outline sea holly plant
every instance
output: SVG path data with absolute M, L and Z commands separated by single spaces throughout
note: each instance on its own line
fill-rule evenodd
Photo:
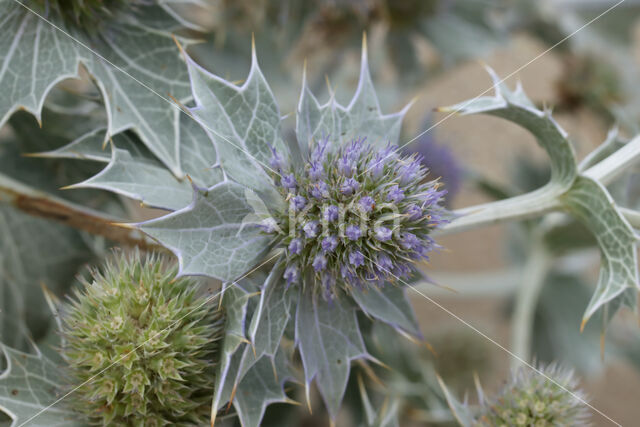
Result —
M 79 387 L 67 395 L 68 385 L 48 372 L 54 364 L 44 354 L 31 355 L 3 346 L 6 369 L 0 379 L 2 409 L 17 423 L 41 417 L 39 423 L 134 423 L 145 417 L 158 423 L 218 423 L 232 413 L 246 426 L 259 425 L 270 403 L 293 403 L 289 386 L 300 378 L 309 407 L 315 384 L 333 422 L 337 419 L 353 362 L 381 363 L 371 353 L 363 336 L 370 321 L 388 325 L 397 333 L 418 341 L 422 336 L 407 296 L 431 252 L 439 248 L 435 236 L 510 220 L 533 219 L 557 211 L 581 221 L 593 234 L 602 252 L 601 273 L 582 325 L 600 311 L 605 322 L 623 305 L 635 307 L 638 278 L 635 228 L 640 226 L 640 213 L 619 207 L 608 188 L 640 155 L 640 139 L 608 141 L 579 164 L 568 136 L 547 111 L 538 109 L 519 86 L 513 91 L 491 72 L 496 94 L 474 98 L 440 111 L 463 114 L 491 114 L 511 121 L 530 131 L 550 157 L 551 181 L 536 191 L 501 201 L 451 212 L 443 208 L 447 189 L 423 164 L 419 154 L 404 154 L 399 136 L 407 108 L 385 115 L 378 101 L 369 70 L 365 38 L 357 87 L 351 101 L 343 106 L 332 91 L 326 104 L 318 101 L 304 75 L 292 136 L 284 132 L 288 122 L 259 66 L 254 46 L 247 78 L 236 84 L 207 71 L 188 55 L 189 40 L 172 34 L 189 25 L 172 8 L 187 1 L 80 2 L 0 0 L 0 20 L 7 29 L 0 38 L 0 90 L 8 94 L 0 103 L 1 123 L 20 108 L 40 117 L 45 98 L 55 83 L 76 75 L 83 64 L 104 105 L 107 119 L 67 145 L 39 153 L 41 157 L 90 161 L 106 164 L 102 171 L 67 188 L 103 189 L 164 211 L 155 219 L 136 223 L 103 221 L 110 232 L 146 234 L 135 242 L 173 253 L 178 261 L 177 271 L 138 257 L 96 274 L 64 309 L 59 348 Z M 77 215 L 85 221 L 98 214 L 37 192 L 0 174 L 2 199 L 18 205 L 26 195 L 66 210 L 49 215 L 61 223 Z M 212 320 L 194 303 L 196 290 L 185 276 L 202 276 L 222 281 L 219 300 L 206 296 L 203 305 L 216 301 Z M 386 415 L 367 409 L 370 424 Z M 371 406 L 364 386 L 360 391 L 365 406 Z M 167 319 L 186 327 L 175 331 Z M 85 412 L 85 421 L 69 416 Z M 533 411 L 546 411 L 534 401 Z
M 524 219 L 559 211 L 575 216 L 593 232 L 602 250 L 602 267 L 597 289 L 585 313 L 584 322 L 603 306 L 609 318 L 637 290 L 636 237 L 630 222 L 634 215 L 615 206 L 605 186 L 634 161 L 639 150 L 637 138 L 614 150 L 599 150 L 579 165 L 568 137 L 547 111 L 538 110 L 519 85 L 513 92 L 492 73 L 496 93 L 441 110 L 465 114 L 486 113 L 509 119 L 531 131 L 551 158 L 551 181 L 540 189 L 508 200 L 448 213 L 440 205 L 445 194 L 437 180 L 431 180 L 418 157 L 399 154 L 397 140 L 404 111 L 389 115 L 383 114 L 375 96 L 364 48 L 360 79 L 355 95 L 346 107 L 338 103 L 333 95 L 326 104 L 319 103 L 304 83 L 296 117 L 296 141 L 287 140 L 280 134 L 281 118 L 275 98 L 259 68 L 254 49 L 249 77 L 239 86 L 207 72 L 186 55 L 196 105 L 185 112 L 206 131 L 218 156 L 207 171 L 211 185 L 204 186 L 194 179 L 189 190 L 181 180 L 174 178 L 147 153 L 142 153 L 121 137 L 114 137 L 111 158 L 100 151 L 99 140 L 89 135 L 47 155 L 69 157 L 85 156 L 109 164 L 100 174 L 74 187 L 102 188 L 143 200 L 146 204 L 174 211 L 160 218 L 133 225 L 175 253 L 180 263 L 180 275 L 204 275 L 225 281 L 227 298 L 240 301 L 246 312 L 253 291 L 260 293 L 248 328 L 229 336 L 214 398 L 214 413 L 235 396 L 247 369 L 261 356 L 274 357 L 289 325 L 302 361 L 307 392 L 314 379 L 332 417 L 337 415 L 352 359 L 372 359 L 361 339 L 357 311 L 394 326 L 402 334 L 421 336 L 405 294 L 417 263 L 436 247 L 432 234 L 460 231 L 505 220 Z M 269 271 L 261 284 L 234 297 L 236 279 L 257 270 Z M 178 209 L 190 191 L 192 202 Z M 147 185 L 154 176 L 160 186 Z

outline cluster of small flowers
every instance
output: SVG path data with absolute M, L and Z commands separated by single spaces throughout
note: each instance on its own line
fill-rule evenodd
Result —
M 137 425 L 140 420 L 145 420 L 144 425 L 207 424 L 210 411 L 210 401 L 213 390 L 214 365 L 217 353 L 217 342 L 222 337 L 224 319 L 215 302 L 211 305 L 197 297 L 195 283 L 187 279 L 174 280 L 177 269 L 155 256 L 143 258 L 136 253 L 130 256 L 120 254 L 115 262 L 107 264 L 102 272 L 92 271 L 92 283 L 85 282 L 83 289 L 76 291 L 75 297 L 63 310 L 64 357 L 67 362 L 71 387 L 80 385 L 76 393 L 75 408 L 87 416 L 89 422 L 104 425 Z
M 297 170 L 288 165 L 279 154 L 274 151 L 270 166 L 279 173 L 274 178 L 288 203 L 288 210 L 282 213 L 267 232 L 280 232 L 284 234 L 282 242 L 287 254 L 287 263 L 284 276 L 288 284 L 299 282 L 309 272 L 321 286 L 326 296 L 330 297 L 338 286 L 348 291 L 353 287 L 363 288 L 369 285 L 382 286 L 384 282 L 407 277 L 413 273 L 415 262 L 429 258 L 427 254 L 437 246 L 428 233 L 445 222 L 443 209 L 440 204 L 445 191 L 438 191 L 438 181 L 426 181 L 428 172 L 422 165 L 418 155 L 401 156 L 393 145 L 378 151 L 363 138 L 359 138 L 333 150 L 327 137 L 317 143 L 304 167 Z
M 579 426 L 588 425 L 589 411 L 584 403 L 585 397 L 577 387 L 577 382 L 572 371 L 559 368 L 555 364 L 540 369 L 543 375 L 527 367 L 521 368 L 515 372 L 512 379 L 501 391 L 498 397 L 492 402 L 486 406 L 483 414 L 478 421 L 479 426 L 530 426 L 534 427 L 569 426 Z

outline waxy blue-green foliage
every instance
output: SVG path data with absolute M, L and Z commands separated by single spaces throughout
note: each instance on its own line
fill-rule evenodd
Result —
M 342 106 L 333 98 L 326 104 L 320 105 L 307 87 L 303 87 L 297 118 L 297 141 L 283 141 L 279 133 L 281 119 L 274 97 L 258 67 L 255 51 L 250 73 L 242 86 L 237 86 L 209 73 L 187 57 L 196 106 L 189 111 L 208 133 L 220 155 L 220 167 L 226 176 L 210 188 L 194 188 L 194 200 L 189 205 L 166 216 L 139 224 L 140 229 L 173 251 L 180 260 L 181 274 L 203 274 L 230 282 L 251 271 L 251 266 L 276 263 L 261 289 L 264 296 L 271 294 L 276 287 L 292 301 L 274 311 L 268 298 L 261 298 L 256 313 L 270 312 L 268 317 L 259 316 L 251 325 L 253 339 L 258 337 L 257 328 L 275 329 L 275 345 L 291 317 L 295 325 L 295 342 L 302 358 L 307 388 L 315 379 L 332 417 L 336 416 L 348 378 L 351 360 L 367 356 L 356 317 L 358 307 L 373 317 L 389 323 L 411 334 L 419 335 L 414 317 L 403 291 L 391 285 L 380 286 L 391 278 L 403 285 L 412 263 L 424 258 L 433 245 L 428 233 L 441 222 L 438 203 L 442 195 L 433 183 L 424 183 L 426 172 L 416 159 L 400 157 L 392 146 L 397 142 L 403 112 L 389 115 L 382 114 L 369 74 L 365 49 L 358 89 L 348 106 Z M 345 221 L 340 207 L 360 205 L 377 220 L 342 223 L 342 236 L 335 231 L 336 242 L 321 231 L 320 207 L 310 212 L 312 198 L 321 201 L 326 195 L 339 211 L 328 210 L 327 222 Z M 289 238 L 290 213 L 300 217 L 296 228 L 309 241 L 313 259 L 302 258 L 304 240 L 298 250 Z M 388 245 L 388 258 L 380 268 L 378 256 L 383 245 Z M 332 306 L 322 297 L 326 290 L 337 299 Z M 327 179 L 325 192 L 312 184 L 323 178 Z M 329 262 L 332 253 L 343 258 Z M 298 285 L 281 287 L 284 281 Z M 387 151 L 375 151 L 386 146 Z
M 388 148 L 397 144 L 404 111 L 383 115 L 369 73 L 365 47 L 357 91 L 347 106 L 338 103 L 333 93 L 326 104 L 319 103 L 304 80 L 296 116 L 296 139 L 282 137 L 279 106 L 258 65 L 254 48 L 250 73 L 242 85 L 233 84 L 204 70 L 188 56 L 185 71 L 167 32 L 177 24 L 168 5 L 181 0 L 144 4 L 121 20 L 106 19 L 96 34 L 89 34 L 54 7 L 39 17 L 16 0 L 0 0 L 0 11 L 9 29 L 0 38 L 1 57 L 0 88 L 10 88 L 0 106 L 2 118 L 21 107 L 39 116 L 44 97 L 58 80 L 76 75 L 78 64 L 84 64 L 103 96 L 108 116 L 107 129 L 96 129 L 49 156 L 85 158 L 108 164 L 103 171 L 76 187 L 103 188 L 173 212 L 136 226 L 174 252 L 180 262 L 180 275 L 205 275 L 225 281 L 222 303 L 227 316 L 215 381 L 211 418 L 231 401 L 244 425 L 258 425 L 268 403 L 289 401 L 282 384 L 290 378 L 288 355 L 279 342 L 284 338 L 293 340 L 302 360 L 308 397 L 311 382 L 315 380 L 332 418 L 337 416 L 353 359 L 371 358 L 362 339 L 358 311 L 417 337 L 420 333 L 402 287 L 383 283 L 392 279 L 401 284 L 413 265 L 434 246 L 428 234 L 441 222 L 437 184 L 424 182 L 426 173 L 413 158 L 397 157 Z M 602 276 L 584 319 L 603 306 L 616 306 L 636 291 L 635 234 L 602 185 L 577 163 L 567 136 L 547 112 L 538 110 L 520 89 L 512 92 L 497 82 L 495 97 L 480 97 L 452 108 L 459 113 L 490 113 L 514 121 L 532 132 L 551 157 L 552 181 L 538 191 L 494 207 L 525 211 L 543 206 L 572 213 L 592 229 L 603 251 Z M 379 224 L 355 224 L 360 217 L 350 216 L 343 230 L 332 226 L 324 237 L 314 221 L 324 220 L 325 210 L 311 210 L 300 228 L 287 226 L 290 212 L 307 209 L 312 199 L 340 202 L 383 221 Z M 107 133 L 113 136 L 110 157 L 101 148 Z M 375 156 L 383 152 L 383 166 L 380 177 L 375 174 Z M 163 95 L 168 92 L 184 105 L 185 115 Z M 328 221 L 335 210 L 327 210 Z

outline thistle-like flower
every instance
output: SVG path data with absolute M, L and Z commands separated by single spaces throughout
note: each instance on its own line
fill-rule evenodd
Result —
M 332 147 L 330 138 L 325 138 L 316 144 L 303 168 L 293 169 L 275 151 L 271 163 L 279 173 L 273 177 L 288 203 L 288 209 L 275 218 L 277 225 L 271 232 L 281 231 L 284 235 L 282 245 L 287 255 L 284 277 L 289 284 L 300 281 L 303 277 L 313 277 L 327 297 L 332 296 L 338 287 L 348 292 L 352 287 L 363 288 L 410 276 L 415 262 L 429 258 L 427 254 L 437 246 L 429 235 L 432 230 L 442 224 L 444 211 L 440 204 L 445 191 L 438 191 L 438 181 L 426 181 L 428 171 L 422 165 L 419 155 L 401 156 L 392 145 L 378 151 L 363 138 L 357 138 L 342 146 Z
M 187 279 L 175 279 L 176 267 L 157 256 L 142 257 L 137 253 L 133 255 L 118 255 L 114 261 L 108 262 L 101 272 L 92 270 L 92 280 L 75 293 L 75 297 L 63 310 L 63 336 L 65 340 L 63 351 L 72 381 L 70 386 L 81 386 L 74 394 L 76 410 L 85 414 L 90 422 L 105 425 L 199 425 L 207 423 L 213 389 L 213 369 L 217 354 L 217 343 L 223 332 L 223 317 L 216 304 L 197 297 L 195 283 Z
M 581 426 L 588 425 L 589 412 L 584 402 L 586 397 L 577 387 L 577 383 L 573 371 L 560 368 L 556 365 L 550 365 L 539 370 L 545 375 L 528 368 L 521 368 L 514 373 L 509 383 L 505 385 L 497 397 L 484 406 L 483 414 L 478 421 L 478 425 L 485 426 L 525 426 L 530 427 L 557 426 Z

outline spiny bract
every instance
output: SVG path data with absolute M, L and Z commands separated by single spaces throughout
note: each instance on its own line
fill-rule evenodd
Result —
M 426 181 L 427 171 L 421 164 L 419 155 L 403 156 L 397 152 L 397 147 L 390 146 L 378 151 L 363 138 L 358 138 L 333 150 L 329 138 L 325 138 L 317 143 L 303 168 L 292 169 L 275 150 L 271 162 L 275 182 L 288 202 L 288 209 L 273 221 L 264 225 L 265 232 L 283 234 L 282 244 L 287 255 L 284 277 L 288 284 L 299 282 L 302 277 L 312 277 L 328 298 L 334 295 L 337 287 L 349 292 L 354 287 L 361 289 L 369 285 L 380 286 L 386 282 L 410 276 L 417 261 L 427 259 L 429 253 L 436 245 L 428 233 L 444 222 L 442 215 L 444 211 L 439 204 L 446 191 L 438 191 L 438 181 Z
M 207 301 L 197 296 L 195 283 L 186 279 L 175 279 L 176 267 L 157 256 L 143 257 L 136 253 L 132 255 L 118 255 L 115 260 L 106 264 L 102 272 L 92 270 L 92 282 L 84 282 L 84 286 L 64 308 L 62 330 L 65 341 L 63 348 L 73 386 L 83 385 L 73 394 L 76 409 L 85 414 L 90 422 L 103 425 L 199 425 L 207 422 L 209 414 L 214 381 L 214 362 L 217 358 L 217 344 L 223 332 L 223 317 L 216 302 Z
M 589 411 L 584 403 L 585 397 L 577 387 L 577 381 L 574 376 L 573 371 L 559 368 L 555 364 L 539 369 L 544 375 L 526 367 L 520 369 L 515 372 L 511 380 L 501 391 L 498 397 L 485 406 L 483 415 L 479 418 L 479 426 L 524 426 L 539 427 L 550 426 L 581 426 L 588 425 Z M 557 383 L 552 382 L 549 378 Z

